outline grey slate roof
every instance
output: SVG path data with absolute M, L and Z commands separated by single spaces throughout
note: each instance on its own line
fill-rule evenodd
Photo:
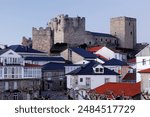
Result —
M 25 60 L 40 61 L 65 61 L 65 59 L 61 57 L 25 57 Z
M 31 48 L 25 47 L 27 46 L 17 45 L 12 45 L 10 46 L 9 47 L 9 48 L 16 52 L 20 52 L 31 53 L 45 53 Z
M 119 74 L 109 69 L 104 67 L 104 73 L 95 73 L 93 69 L 93 66 L 94 68 L 95 64 L 97 65 L 99 64 L 95 61 L 92 61 L 89 63 L 84 67 L 79 68 L 67 74 L 70 75 L 119 75 Z
M 5 49 L 0 49 L 0 55 L 1 55 L 8 51 L 9 50 L 11 49 L 7 48 Z
M 110 34 L 104 33 L 93 32 L 87 31 L 87 33 L 89 33 L 93 35 L 94 36 L 105 37 L 116 38 L 116 37 Z
M 128 64 L 126 62 L 118 60 L 119 59 L 112 58 L 114 59 L 111 59 L 107 61 L 102 65 L 106 66 L 128 66 Z
M 81 48 L 70 48 L 70 49 L 81 56 L 85 58 L 93 58 L 93 59 L 97 58 L 97 56 Z

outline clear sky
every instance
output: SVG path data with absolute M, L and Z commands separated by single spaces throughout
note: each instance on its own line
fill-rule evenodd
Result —
M 0 0 L 0 43 L 9 45 L 14 44 L 20 44 L 23 36 L 30 37 L 32 37 L 32 27 L 36 27 L 37 28 L 42 27 L 46 27 L 47 22 L 51 19 L 60 14 L 67 14 L 70 16 L 74 17 L 78 16 L 85 17 L 86 19 L 86 30 L 98 32 L 103 32 L 108 33 L 110 32 L 110 28 L 109 24 L 111 16 L 112 17 L 123 16 L 127 16 L 137 18 L 137 36 L 138 42 L 150 42 L 150 32 L 149 28 L 150 24 L 150 0 Z

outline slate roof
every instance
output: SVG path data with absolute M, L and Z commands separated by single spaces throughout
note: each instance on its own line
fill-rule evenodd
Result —
M 25 60 L 40 61 L 65 61 L 65 59 L 61 57 L 25 57 Z
M 9 50 L 11 49 L 7 48 L 5 49 L 0 49 L 0 55 L 1 55 L 8 51 Z
M 55 63 L 49 62 L 51 63 L 48 63 L 42 66 L 44 67 L 42 69 L 47 71 L 50 70 L 65 70 L 65 67 L 63 67 L 67 64 L 63 63 Z
M 102 65 L 106 66 L 128 66 L 128 64 L 126 62 L 113 58 L 107 61 Z
M 81 56 L 85 58 L 93 58 L 93 59 L 97 58 L 97 56 L 81 48 L 70 48 L 70 49 Z
M 67 74 L 72 75 L 119 75 L 119 74 L 109 69 L 105 68 L 104 69 L 104 73 L 95 73 L 93 69 L 93 67 L 96 67 L 94 66 L 99 64 L 99 63 L 95 61 L 91 61 L 91 62 L 87 64 L 83 67 L 77 69 Z
M 25 47 L 27 46 L 17 45 L 12 45 L 10 46 L 9 47 L 9 48 L 16 52 L 20 52 L 31 53 L 45 53 L 31 48 Z
M 96 88 L 90 91 L 91 92 L 93 91 L 98 94 L 107 94 L 108 92 L 112 92 L 114 96 L 123 96 L 121 95 L 133 97 L 136 96 L 136 95 L 141 93 L 141 84 L 140 82 L 136 83 L 113 83 L 109 82 L 111 83 L 107 83 Z
M 93 34 L 91 35 L 96 36 L 105 37 L 116 38 L 116 37 L 110 34 L 105 33 L 101 33 L 95 32 L 85 31 L 88 33 Z

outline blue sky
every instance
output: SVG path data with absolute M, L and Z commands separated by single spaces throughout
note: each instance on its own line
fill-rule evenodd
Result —
M 150 6 L 150 1 L 148 0 L 0 0 L 0 43 L 3 44 L 9 44 L 7 45 L 16 44 L 20 44 L 23 36 L 30 37 L 32 37 L 32 27 L 46 27 L 47 22 L 54 17 L 60 14 L 67 14 L 74 17 L 78 16 L 85 17 L 86 19 L 86 30 L 109 33 L 110 32 L 110 28 L 109 24 L 110 20 L 111 17 L 124 16 L 134 17 L 137 18 L 137 36 L 138 42 L 150 42 L 149 28 L 150 24 L 150 15 L 149 13 L 150 9 L 149 4 Z

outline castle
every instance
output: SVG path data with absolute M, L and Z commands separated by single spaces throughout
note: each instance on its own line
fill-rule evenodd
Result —
M 116 47 L 127 49 L 134 49 L 134 48 L 136 45 L 136 19 L 134 18 L 124 17 L 120 17 L 112 18 L 110 22 L 110 34 L 93 32 L 85 30 L 85 17 L 70 17 L 67 15 L 60 15 L 50 20 L 52 21 L 48 22 L 47 26 L 45 29 L 41 27 L 40 29 L 34 28 L 32 30 L 32 48 L 35 49 L 45 52 L 51 53 L 50 52 L 50 51 L 53 45 L 55 45 L 57 43 L 68 43 L 66 44 L 70 47 L 82 45 L 84 44 L 88 46 L 103 45 L 107 45 L 111 46 Z

